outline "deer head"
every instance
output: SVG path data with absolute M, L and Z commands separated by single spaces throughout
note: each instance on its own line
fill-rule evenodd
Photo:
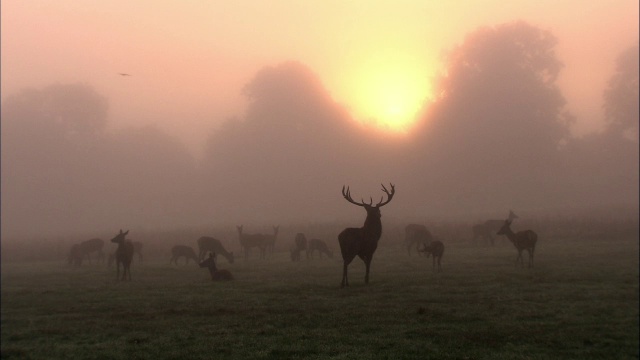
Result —
M 125 232 L 121 231 L 123 230 L 121 228 L 120 231 L 118 235 L 116 235 L 112 240 L 111 238 L 111 242 L 117 243 L 119 244 L 124 242 L 126 236 L 129 232 L 129 230 L 128 230 Z
M 497 235 L 505 235 L 510 232 L 510 226 L 512 222 L 512 220 L 510 220 L 506 219 L 504 224 L 497 233 Z
M 353 200 L 351 196 L 349 187 L 343 186 L 342 190 L 342 194 L 345 199 L 349 202 L 355 205 L 359 206 L 364 207 L 367 212 L 367 217 L 372 216 L 379 218 L 381 217 L 380 208 L 381 207 L 389 203 L 392 199 L 395 193 L 395 186 L 390 183 L 391 191 L 387 190 L 385 186 L 381 184 L 383 192 L 387 194 L 387 199 L 388 200 L 384 201 L 384 196 L 382 197 L 380 202 L 373 206 L 373 201 L 370 196 L 370 201 L 367 205 L 362 199 L 360 203 Z

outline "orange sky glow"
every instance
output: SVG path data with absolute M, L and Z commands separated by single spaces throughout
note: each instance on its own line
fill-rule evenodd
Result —
M 317 74 L 332 97 L 360 121 L 373 121 L 394 131 L 402 132 L 408 129 L 420 107 L 432 96 L 432 80 L 443 67 L 443 53 L 464 41 L 465 36 L 479 27 L 521 20 L 554 33 L 558 38 L 557 54 L 565 66 L 558 81 L 572 111 L 578 117 L 574 131 L 579 134 L 597 130 L 602 122 L 602 92 L 614 70 L 615 60 L 619 53 L 638 41 L 638 2 L 631 0 L 600 1 L 515 0 L 507 2 L 494 0 L 437 2 L 433 1 L 307 1 L 287 0 L 265 1 L 187 1 L 146 0 L 132 1 L 23 0 L 1 2 L 1 92 L 3 98 L 26 87 L 43 87 L 53 83 L 86 82 L 109 98 L 111 126 L 156 124 L 182 139 L 197 152 L 208 134 L 221 122 L 232 116 L 242 116 L 246 103 L 240 90 L 263 67 L 295 59 L 305 64 Z M 117 76 L 121 72 L 131 73 L 132 77 Z

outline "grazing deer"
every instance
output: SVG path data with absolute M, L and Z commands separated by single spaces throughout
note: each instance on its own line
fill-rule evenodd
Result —
M 122 230 L 110 241 L 119 245 L 115 253 L 116 262 L 117 270 L 117 275 L 116 280 L 119 280 L 120 264 L 124 265 L 123 266 L 123 271 L 122 280 L 124 281 L 128 274 L 128 280 L 131 280 L 130 267 L 134 252 L 134 248 L 132 243 L 130 240 L 126 240 L 126 236 L 130 231 L 122 232 Z
M 237 227 L 237 228 L 241 245 L 244 250 L 244 256 L 246 261 L 248 258 L 249 252 L 251 248 L 256 247 L 260 249 L 260 255 L 261 259 L 265 259 L 266 244 L 265 235 L 259 234 L 243 234 L 243 224 Z
M 228 270 L 222 269 L 218 270 L 216 264 L 216 260 L 215 262 L 216 256 L 210 252 L 209 258 L 199 263 L 200 268 L 208 268 L 213 282 L 214 281 L 226 281 L 233 280 L 233 276 Z
M 416 250 L 420 255 L 420 245 L 425 246 L 429 244 L 434 240 L 429 230 L 424 225 L 418 224 L 410 224 L 405 227 L 405 242 L 409 256 L 411 253 L 411 249 L 415 243 Z
M 425 244 L 421 252 L 425 253 L 427 258 L 432 254 L 433 260 L 433 268 L 436 272 L 436 260 L 437 262 L 437 272 L 442 272 L 441 265 L 441 261 L 443 254 L 444 250 L 444 246 L 442 242 L 438 240 L 434 240 L 428 245 Z
M 299 261 L 300 259 L 300 252 L 307 249 L 307 240 L 304 234 L 302 233 L 297 233 L 295 238 L 293 247 L 290 248 L 290 252 L 292 261 Z
M 199 250 L 199 254 L 198 255 L 199 261 L 203 260 L 206 253 L 208 251 L 224 256 L 230 264 L 234 264 L 234 256 L 233 252 L 229 252 L 225 249 L 220 240 L 210 237 L 203 236 L 198 239 L 197 242 Z
M 82 241 L 79 245 L 78 251 L 81 252 L 83 257 L 86 256 L 91 264 L 91 258 L 90 253 L 96 253 L 97 259 L 99 261 L 104 261 L 104 254 L 102 250 L 104 246 L 104 240 L 97 238 L 93 238 L 93 239 Z
M 343 186 L 342 193 L 344 199 L 353 204 L 365 208 L 367 215 L 363 227 L 359 228 L 346 228 L 338 236 L 343 262 L 343 273 L 341 287 L 348 286 L 347 269 L 352 260 L 357 256 L 363 260 L 366 268 L 365 279 L 365 284 L 369 283 L 369 274 L 371 261 L 382 233 L 382 229 L 380 208 L 391 201 L 395 193 L 395 187 L 391 183 L 391 191 L 388 191 L 384 185 L 382 185 L 382 191 L 386 193 L 388 198 L 385 202 L 383 197 L 379 203 L 374 206 L 372 198 L 370 199 L 370 203 L 366 204 L 363 200 L 358 203 L 353 200 L 350 193 L 350 189 Z
M 480 237 L 484 239 L 487 244 L 494 245 L 494 241 L 493 234 L 501 235 L 498 233 L 504 224 L 504 220 L 488 220 L 483 223 L 475 225 L 472 228 L 473 234 L 474 236 L 472 241 L 475 243 L 477 238 Z M 518 218 L 518 217 L 511 209 L 508 216 L 508 220 L 511 221 Z
M 170 260 L 170 264 L 173 263 L 177 264 L 178 259 L 181 257 L 185 257 L 186 263 L 184 264 L 188 264 L 189 260 L 193 259 L 196 264 L 200 262 L 193 248 L 189 246 L 181 245 L 175 245 L 171 250 L 172 256 Z
M 518 251 L 518 256 L 516 260 L 516 267 L 519 263 L 523 268 L 523 261 L 522 254 L 523 250 L 527 250 L 529 257 L 529 268 L 533 267 L 534 253 L 537 240 L 537 234 L 531 230 L 520 231 L 516 233 L 513 232 L 510 227 L 512 220 L 505 220 L 503 225 L 497 234 L 502 235 L 506 235 L 508 239 L 512 242 Z
M 317 239 L 313 239 L 309 240 L 307 251 L 306 250 L 307 259 L 309 259 L 313 257 L 313 253 L 314 251 L 318 251 L 320 255 L 320 258 L 322 258 L 322 253 L 326 254 L 329 258 L 333 258 L 333 251 L 330 250 L 327 245 L 323 240 Z

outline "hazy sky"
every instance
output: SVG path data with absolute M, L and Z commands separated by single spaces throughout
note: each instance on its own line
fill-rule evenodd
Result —
M 580 133 L 597 129 L 602 116 L 602 92 L 614 69 L 616 56 L 638 40 L 638 0 L 596 0 L 562 1 L 555 0 L 409 1 L 280 0 L 194 1 L 138 0 L 134 1 L 72 0 L 41 1 L 31 0 L 10 0 L 1 2 L 1 90 L 3 98 L 25 87 L 43 87 L 53 83 L 86 82 L 110 100 L 110 122 L 113 126 L 156 124 L 187 141 L 196 151 L 215 125 L 232 116 L 242 116 L 246 104 L 241 89 L 262 67 L 290 60 L 300 61 L 316 72 L 334 99 L 348 108 L 356 119 L 378 118 L 400 129 L 412 116 L 421 103 L 430 96 L 432 78 L 442 67 L 442 53 L 465 40 L 465 36 L 479 27 L 520 20 L 554 33 L 559 38 L 558 55 L 565 65 L 559 81 L 572 112 L 579 118 L 575 129 Z M 119 72 L 130 73 L 131 77 L 118 76 Z

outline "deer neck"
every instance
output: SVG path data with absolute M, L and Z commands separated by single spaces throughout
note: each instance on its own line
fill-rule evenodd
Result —
M 363 231 L 377 240 L 380 238 L 382 231 L 382 227 L 380 218 L 376 216 L 368 215 L 366 219 L 363 227 Z

